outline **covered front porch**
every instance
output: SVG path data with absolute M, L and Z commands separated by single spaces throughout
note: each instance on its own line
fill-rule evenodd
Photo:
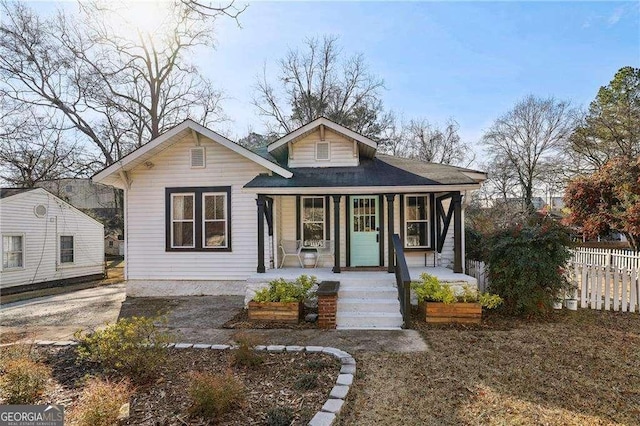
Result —
M 463 220 L 463 195 L 460 191 L 430 192 L 380 193 L 381 188 L 353 188 L 349 194 L 327 194 L 327 188 L 306 188 L 304 194 L 258 193 L 256 197 L 258 222 L 257 249 L 257 273 L 270 273 L 276 269 L 275 275 L 282 276 L 285 269 L 300 270 L 307 259 L 316 269 L 332 273 L 349 271 L 368 272 L 374 267 L 380 271 L 393 272 L 394 268 L 392 235 L 398 233 L 403 244 L 406 260 L 410 268 L 441 268 L 433 270 L 462 274 L 464 261 Z M 318 256 L 318 262 L 312 262 Z M 415 269 L 417 278 L 419 269 Z

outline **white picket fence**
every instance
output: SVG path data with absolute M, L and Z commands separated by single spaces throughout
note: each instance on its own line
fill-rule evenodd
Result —
M 640 252 L 635 252 L 628 250 L 615 249 L 593 248 L 579 247 L 573 250 L 573 255 L 572 262 L 580 264 L 606 266 L 610 266 L 618 268 L 633 269 L 640 269 Z
M 611 310 L 626 312 L 640 312 L 640 254 L 622 250 L 579 248 L 572 251 L 574 255 L 567 266 L 567 275 L 575 290 L 575 294 L 570 296 L 578 298 L 582 308 Z M 485 263 L 467 259 L 466 266 L 466 274 L 475 277 L 480 291 L 486 291 L 489 283 Z
M 638 268 L 623 268 L 611 265 L 598 265 L 573 262 L 568 271 L 572 283 L 576 286 L 581 307 L 585 308 L 610 310 L 626 312 L 640 312 L 640 277 Z
M 467 259 L 466 264 L 466 275 L 472 276 L 477 279 L 478 290 L 482 292 L 487 291 L 488 283 L 488 279 L 487 277 L 485 263 L 481 261 L 471 260 Z

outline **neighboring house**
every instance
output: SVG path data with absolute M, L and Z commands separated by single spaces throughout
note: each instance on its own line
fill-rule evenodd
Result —
M 0 231 L 2 238 L 2 262 L 0 270 L 0 290 L 3 295 L 29 290 L 63 285 L 69 283 L 101 278 L 104 272 L 103 225 L 54 195 L 41 188 L 31 189 L 0 189 Z
M 110 234 L 104 237 L 104 251 L 106 255 L 115 256 L 124 256 L 124 240 L 119 238 L 120 237 L 116 235 Z
M 224 287 L 280 266 L 282 259 L 281 241 L 300 240 L 306 249 L 324 245 L 327 240 L 335 242 L 335 256 L 324 260 L 334 273 L 358 267 L 372 267 L 384 271 L 393 269 L 392 233 L 401 235 L 410 267 L 445 266 L 460 274 L 464 267 L 464 201 L 469 191 L 478 189 L 486 174 L 478 171 L 379 154 L 376 142 L 325 118 L 319 118 L 272 143 L 259 153 L 253 152 L 190 120 L 183 122 L 95 175 L 94 181 L 124 189 L 125 202 L 125 273 L 129 292 L 136 288 L 157 289 L 158 294 L 206 294 L 225 293 Z M 297 257 L 287 257 L 284 268 L 299 266 Z
M 43 181 L 36 184 L 36 186 L 43 188 L 85 213 L 99 220 L 105 227 L 105 235 L 114 234 L 122 234 L 122 209 L 118 200 L 119 190 L 109 186 L 94 182 L 90 179 L 84 178 L 62 178 L 62 179 Z

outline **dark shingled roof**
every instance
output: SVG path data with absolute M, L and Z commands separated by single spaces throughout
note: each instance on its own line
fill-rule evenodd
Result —
M 11 196 L 30 191 L 37 189 L 38 188 L 0 188 L 0 199 L 3 199 Z
M 285 188 L 308 187 L 360 187 L 383 186 L 413 186 L 434 185 L 473 184 L 477 182 L 463 173 L 470 170 L 449 166 L 404 159 L 379 154 L 375 159 L 361 159 L 359 166 L 345 167 L 325 167 L 321 168 L 309 167 L 291 169 L 294 176 L 288 179 L 275 175 L 259 175 L 244 186 L 247 188 Z

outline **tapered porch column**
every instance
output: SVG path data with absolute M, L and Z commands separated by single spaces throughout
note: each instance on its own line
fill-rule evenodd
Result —
M 340 264 L 340 205 L 341 195 L 333 195 L 334 207 L 334 266 L 332 270 L 335 273 L 341 273 Z
M 395 194 L 386 194 L 387 206 L 387 229 L 388 239 L 387 243 L 388 247 L 388 272 L 391 273 L 395 272 L 395 265 L 393 240 L 394 228 L 394 204 Z
M 461 203 L 462 197 L 459 191 L 452 195 L 452 200 L 454 211 L 454 260 L 453 271 L 457 273 L 463 273 L 462 256 L 463 258 L 462 247 L 462 218 Z
M 256 200 L 257 206 L 257 216 L 258 250 L 258 259 L 257 273 L 265 273 L 265 269 L 264 256 L 265 252 L 264 235 L 264 222 L 265 196 L 259 194 Z

